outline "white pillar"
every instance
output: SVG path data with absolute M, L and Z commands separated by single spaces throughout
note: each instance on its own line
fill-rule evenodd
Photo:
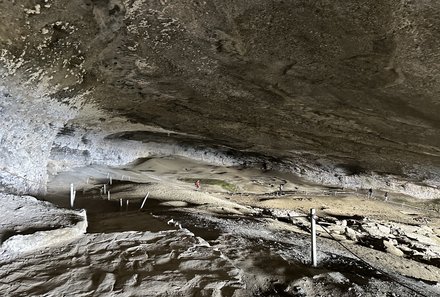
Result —
M 110 199 L 110 189 L 107 193 L 108 195 L 107 199 L 108 198 L 109 201 Z
M 103 186 L 103 194 L 107 194 L 107 186 L 105 183 Z
M 128 198 L 126 201 L 126 210 L 128 210 L 129 200 Z
M 147 199 L 149 195 L 149 192 L 148 192 L 143 200 L 142 204 L 141 205 L 139 210 L 141 210 L 144 206 Z
M 74 202 L 76 194 L 76 190 L 75 192 L 74 187 L 73 183 L 71 184 L 70 185 L 70 204 L 72 209 L 74 206 Z
M 123 200 L 122 199 L 118 199 L 120 200 L 120 208 L 122 208 L 123 204 Z
M 315 213 L 315 209 L 310 209 L 311 225 L 311 258 L 312 266 L 315 267 L 317 266 L 317 258 L 316 239 L 316 223 L 315 219 L 316 219 Z
M 110 175 L 109 180 L 109 184 L 112 185 L 112 177 Z

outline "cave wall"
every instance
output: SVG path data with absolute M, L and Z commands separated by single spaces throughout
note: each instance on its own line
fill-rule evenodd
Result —
M 30 85 L 23 87 L 24 82 L 20 82 L 20 87 L 14 86 L 10 83 L 6 86 L 0 84 L 0 123 L 1 127 L 0 134 L 0 187 L 2 191 L 17 193 L 44 194 L 47 177 L 46 168 L 52 145 L 58 131 L 67 121 L 76 115 L 73 106 L 60 103 L 52 99 L 41 89 L 34 88 Z M 44 83 L 40 82 L 40 86 Z

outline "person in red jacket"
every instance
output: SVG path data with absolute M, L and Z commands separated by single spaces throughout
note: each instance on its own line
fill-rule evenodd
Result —
M 196 180 L 195 185 L 197 192 L 201 187 L 201 185 L 200 180 Z

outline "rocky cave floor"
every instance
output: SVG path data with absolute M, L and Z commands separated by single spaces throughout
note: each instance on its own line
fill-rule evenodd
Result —
M 0 291 L 6 296 L 440 296 L 440 217 L 437 201 L 422 201 L 389 192 L 389 201 L 384 201 L 384 193 L 375 190 L 371 199 L 366 197 L 366 192 L 323 187 L 308 183 L 292 175 L 253 168 L 219 167 L 180 158 L 152 158 L 138 161 L 128 166 L 115 168 L 96 166 L 80 168 L 53 176 L 48 185 L 48 195 L 39 199 L 1 194 L 2 216 L 0 258 Z M 307 215 L 310 208 L 316 208 L 318 219 L 318 268 L 310 267 L 310 223 Z M 70 182 L 76 189 L 75 209 L 86 209 L 86 212 L 69 209 Z M 202 188 L 196 192 L 193 182 L 201 179 Z M 147 193 L 148 197 L 142 211 L 139 207 Z M 278 191 L 279 184 L 284 184 L 282 196 Z

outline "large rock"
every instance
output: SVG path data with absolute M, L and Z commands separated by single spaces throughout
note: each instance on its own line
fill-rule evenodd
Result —
M 364 231 L 368 233 L 369 235 L 370 236 L 378 238 L 387 237 L 394 238 L 394 234 L 391 234 L 391 230 L 390 227 L 388 227 L 379 223 L 369 222 L 368 223 L 362 224 L 361 227 Z
M 387 252 L 397 256 L 402 256 L 404 255 L 403 251 L 396 247 L 394 243 L 390 240 L 384 240 L 383 243 Z
M 356 231 L 349 227 L 345 227 L 345 233 L 346 237 L 353 241 L 358 241 L 359 237 L 363 236 L 362 235 L 362 234 Z
M 0 235 L 2 238 L 0 248 L 0 262 L 8 261 L 14 258 L 45 249 L 51 247 L 64 245 L 83 236 L 86 232 L 88 224 L 86 214 L 84 210 L 80 211 L 68 210 L 59 208 L 48 202 L 43 202 L 29 196 L 19 196 L 0 194 L 0 212 L 2 215 L 2 219 L 0 223 Z

